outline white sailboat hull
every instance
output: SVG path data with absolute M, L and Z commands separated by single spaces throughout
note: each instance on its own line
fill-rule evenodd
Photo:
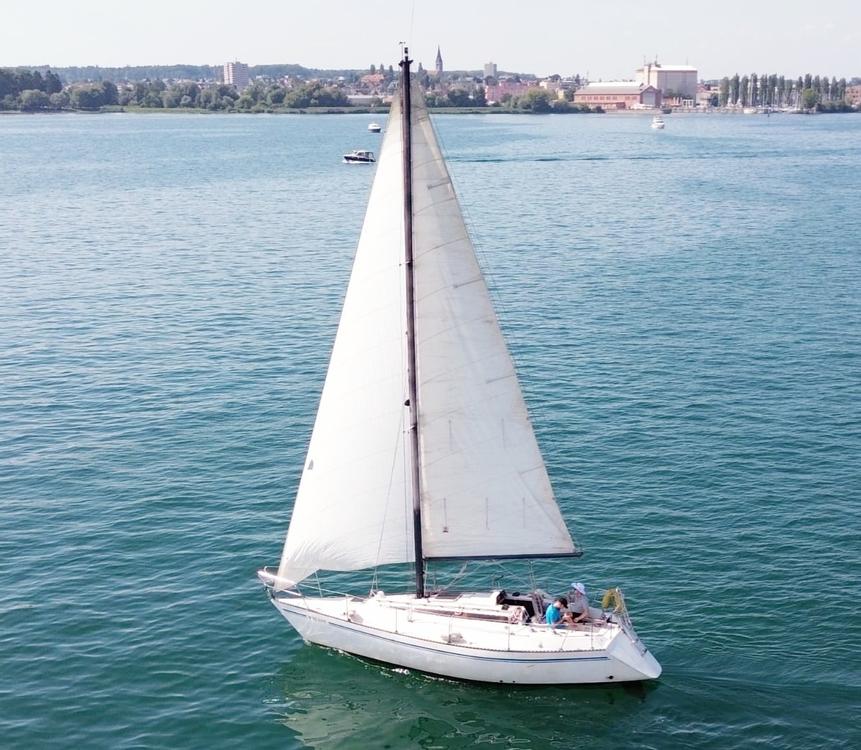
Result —
M 416 600 L 410 597 L 362 600 L 345 597 L 305 597 L 281 594 L 272 596 L 273 604 L 306 642 L 336 649 L 362 657 L 427 673 L 463 680 L 503 684 L 556 685 L 637 681 L 659 677 L 661 667 L 636 636 L 619 625 L 582 626 L 576 630 L 564 629 L 553 630 L 542 624 L 516 625 L 500 622 L 475 621 L 454 614 L 454 608 L 441 605 L 438 613 L 429 613 L 429 600 Z

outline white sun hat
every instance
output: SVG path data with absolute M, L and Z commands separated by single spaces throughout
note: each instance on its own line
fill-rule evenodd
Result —
M 584 596 L 586 593 L 586 589 L 584 585 L 580 582 L 571 582 L 571 588 Z

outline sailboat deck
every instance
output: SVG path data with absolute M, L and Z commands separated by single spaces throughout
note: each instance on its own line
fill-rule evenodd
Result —
M 604 651 L 620 631 L 620 625 L 610 622 L 590 622 L 571 627 L 551 628 L 541 622 L 517 623 L 508 622 L 512 610 L 495 603 L 485 594 L 462 594 L 454 598 L 431 597 L 417 600 L 413 595 L 379 595 L 367 599 L 349 596 L 329 597 L 306 597 L 292 593 L 278 596 L 278 602 L 312 616 L 318 616 L 386 634 L 392 634 L 431 642 L 487 651 L 548 653 L 557 652 L 585 652 Z

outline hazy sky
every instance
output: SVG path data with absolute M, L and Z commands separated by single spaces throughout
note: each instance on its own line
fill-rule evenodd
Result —
M 861 0 L 820 0 L 813 2 L 766 0 L 725 0 L 719 4 L 686 0 L 570 0 L 566 1 L 462 0 L 336 0 L 319 2 L 291 0 L 1 0 L 0 5 L 0 66 L 48 64 L 111 66 L 178 63 L 219 64 L 231 58 L 254 64 L 294 63 L 323 68 L 359 68 L 398 60 L 398 41 L 409 40 L 414 58 L 431 67 L 439 43 L 447 69 L 477 69 L 492 60 L 502 69 L 540 74 L 586 72 L 594 79 L 629 78 L 646 55 L 667 63 L 695 64 L 705 79 L 740 72 L 814 73 L 841 76 L 861 75 Z

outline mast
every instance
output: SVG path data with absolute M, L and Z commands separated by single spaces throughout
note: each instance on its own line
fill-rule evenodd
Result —
M 413 505 L 413 518 L 416 588 L 416 598 L 424 598 L 424 563 L 422 538 L 420 460 L 418 420 L 417 355 L 416 351 L 413 240 L 412 162 L 411 135 L 411 103 L 410 60 L 408 56 L 408 48 L 404 46 L 404 55 L 399 64 L 401 68 L 403 159 L 405 255 L 406 318 L 409 422 L 409 437 L 411 462 L 411 482 Z

